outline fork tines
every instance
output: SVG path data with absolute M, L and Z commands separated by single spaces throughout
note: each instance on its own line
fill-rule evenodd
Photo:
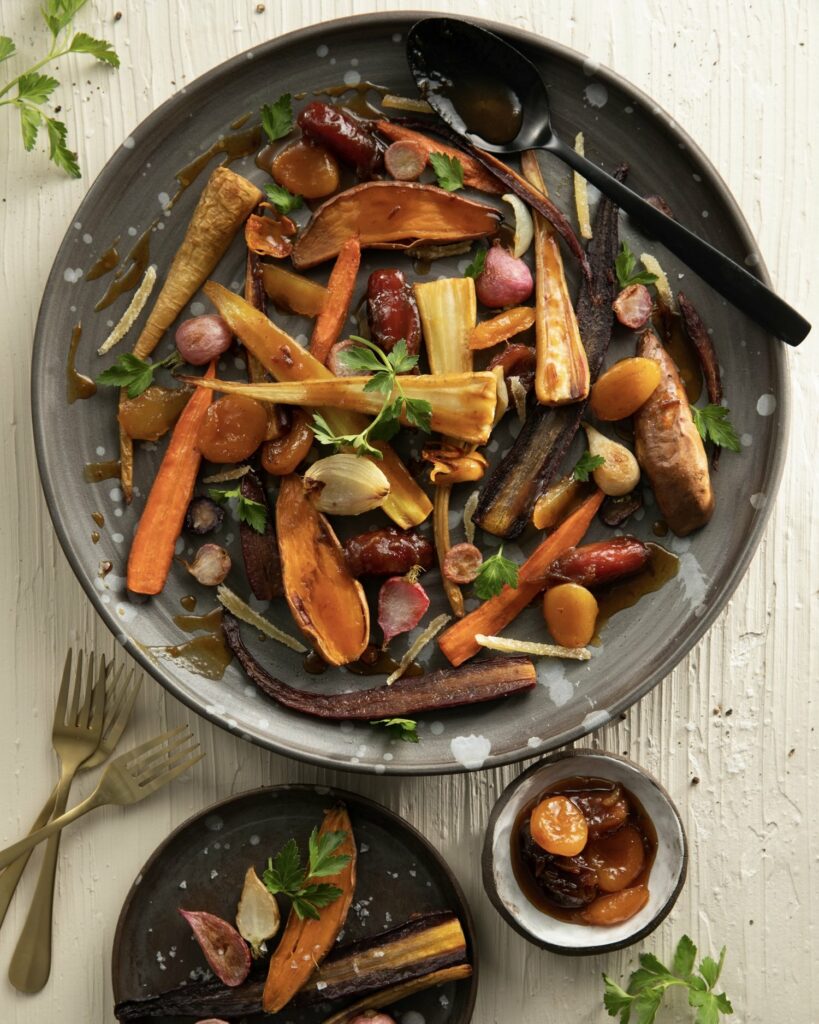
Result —
M 136 784 L 143 788 L 166 783 L 191 767 L 203 757 L 204 753 L 197 753 L 201 747 L 198 741 L 190 731 L 189 726 L 185 724 L 158 736 L 136 748 L 127 755 L 124 766 Z

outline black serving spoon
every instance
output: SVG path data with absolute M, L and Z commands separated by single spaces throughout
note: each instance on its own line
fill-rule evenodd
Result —
M 767 330 L 789 344 L 798 346 L 812 326 L 794 309 L 740 265 L 641 198 L 636 193 L 578 153 L 556 135 L 551 125 L 548 91 L 535 66 L 506 40 L 472 23 L 452 18 L 436 17 L 418 21 L 407 36 L 407 61 L 420 92 L 442 120 L 480 153 L 509 154 L 539 148 L 555 154 L 620 206 L 647 234 L 664 245 L 723 296 Z

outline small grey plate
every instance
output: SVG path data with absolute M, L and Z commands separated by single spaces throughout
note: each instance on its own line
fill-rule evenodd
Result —
M 654 778 L 633 762 L 613 754 L 579 748 L 556 753 L 534 764 L 506 787 L 493 808 L 487 828 L 482 856 L 483 884 L 489 898 L 502 917 L 529 941 L 553 952 L 568 955 L 588 955 L 604 953 L 632 945 L 654 930 L 672 909 L 686 878 L 688 857 L 686 836 L 681 818 L 668 793 Z M 512 831 L 520 811 L 541 793 L 561 780 L 576 777 L 600 778 L 620 783 L 637 798 L 657 833 L 657 851 L 648 879 L 649 901 L 641 911 L 628 921 L 608 927 L 572 924 L 545 914 L 529 901 L 517 882 L 510 858 Z
M 414 89 L 404 59 L 404 35 L 418 15 L 408 12 L 348 18 L 303 30 L 254 47 L 189 84 L 144 121 L 113 156 L 79 208 L 57 255 L 43 298 L 35 339 L 32 372 L 33 425 L 39 469 L 49 510 L 66 556 L 95 608 L 129 653 L 175 696 L 220 726 L 280 753 L 339 769 L 415 774 L 452 772 L 504 764 L 547 752 L 601 726 L 665 678 L 716 618 L 745 572 L 772 507 L 786 448 L 788 389 L 784 348 L 720 299 L 668 254 L 639 236 L 624 218 L 621 232 L 635 252 L 656 252 L 674 286 L 684 285 L 714 333 L 733 421 L 743 439 L 742 454 L 725 453 L 715 478 L 717 510 L 708 528 L 687 539 L 668 541 L 682 562 L 677 579 L 611 620 L 589 663 L 539 662 L 537 690 L 504 703 L 461 708 L 438 716 L 422 716 L 419 744 L 397 743 L 367 725 L 339 725 L 313 720 L 278 707 L 255 691 L 234 663 L 221 680 L 209 680 L 150 650 L 187 640 L 173 621 L 183 595 L 197 593 L 201 612 L 216 603 L 181 570 L 173 572 L 161 596 L 138 606 L 129 600 L 123 581 L 129 543 L 165 443 L 136 451 L 136 500 L 126 507 L 115 481 L 88 485 L 82 478 L 83 463 L 117 457 L 114 389 L 70 406 L 65 401 L 66 354 L 73 323 L 84 324 L 77 357 L 79 370 L 95 375 L 129 344 L 99 360 L 95 352 L 128 303 L 128 295 L 100 314 L 93 310 L 108 281 L 87 282 L 82 275 L 118 235 L 123 254 L 156 217 L 150 252 L 162 279 L 185 230 L 203 179 L 185 193 L 168 217 L 161 210 L 176 185 L 174 173 L 230 128 L 236 117 L 278 97 L 368 78 L 406 96 Z M 629 182 L 639 193 L 662 193 L 679 220 L 768 279 L 746 224 L 722 181 L 697 147 L 649 98 L 615 75 L 557 44 L 494 24 L 536 62 L 549 86 L 556 129 L 567 140 L 582 129 L 588 156 L 609 169 L 626 159 L 631 167 Z M 271 642 L 255 649 L 275 676 L 321 693 L 373 684 L 337 669 L 316 678 L 303 674 L 301 657 Z M 543 169 L 553 198 L 572 215 L 571 176 L 562 164 L 544 156 Z M 213 275 L 223 284 L 238 288 L 244 272 L 243 242 L 238 238 Z M 531 607 L 506 631 L 508 635 L 541 640 L 544 628 L 539 609 Z M 409 266 L 404 256 L 367 250 L 361 274 L 388 265 Z M 513 412 L 487 448 L 490 460 L 499 459 L 517 426 Z M 616 331 L 608 360 L 634 354 L 634 334 Z M 459 275 L 470 258 L 466 256 L 435 262 L 431 274 Z M 307 339 L 311 324 L 299 317 L 276 317 L 287 332 Z M 436 572 L 424 578 L 433 599 L 429 617 L 445 609 Z M 521 560 L 537 542 L 533 533 L 506 547 L 506 554 Z M 293 623 L 282 601 L 265 610 L 281 628 L 293 632 Z M 628 523 L 639 536 L 652 540 L 653 508 L 648 504 L 641 522 Z M 249 157 L 233 166 L 259 183 L 267 179 Z M 236 523 L 229 521 L 218 540 L 236 545 Z M 248 591 L 239 569 L 227 582 L 242 595 Z M 453 536 L 460 541 L 460 504 L 452 512 Z M 209 309 L 199 295 L 183 316 Z M 114 568 L 103 580 L 98 573 L 101 560 L 111 560 Z M 478 534 L 478 542 L 490 552 L 498 539 Z M 431 649 L 429 667 L 441 666 L 443 658 Z M 106 526 L 97 529 L 91 514 L 103 513 Z M 566 260 L 573 290 L 577 285 L 576 269 Z M 458 488 L 458 502 L 464 502 L 473 488 Z M 609 532 L 596 523 L 589 540 Z M 239 374 L 232 354 L 224 371 Z M 190 558 L 194 549 L 189 537 L 182 556 Z M 327 266 L 316 269 L 317 280 L 326 280 Z M 565 463 L 581 452 L 579 438 Z
M 467 901 L 451 869 L 426 838 L 400 816 L 372 800 L 341 790 L 309 785 L 283 785 L 246 792 L 206 808 L 175 829 L 152 854 L 126 896 L 117 924 L 112 953 L 112 981 L 115 1002 L 150 997 L 196 979 L 208 965 L 177 908 L 205 910 L 233 921 L 247 867 L 254 866 L 260 877 L 269 857 L 275 855 L 291 837 L 296 839 L 303 856 L 311 829 L 320 823 L 325 810 L 339 800 L 347 805 L 358 849 L 356 891 L 343 932 L 345 942 L 365 938 L 404 922 L 414 913 L 449 909 L 458 916 L 466 936 L 473 973 L 469 979 L 427 990 L 396 1004 L 400 1010 L 421 1012 L 427 1024 L 469 1024 L 477 995 L 478 963 L 474 925 Z M 317 1024 L 327 1016 L 326 1007 L 286 1013 L 292 1024 Z M 153 1018 L 151 1024 L 170 1024 L 171 1018 Z M 271 1020 L 260 1013 L 247 1021 Z

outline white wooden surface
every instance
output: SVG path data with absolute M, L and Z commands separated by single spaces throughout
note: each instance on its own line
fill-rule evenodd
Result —
M 813 323 L 819 322 L 816 103 L 819 96 L 818 6 L 814 0 L 631 0 L 494 0 L 281 3 L 252 0 L 90 0 L 79 27 L 113 40 L 124 64 L 116 74 L 81 58 L 65 63 L 59 99 L 85 174 L 74 184 L 50 168 L 42 154 L 24 155 L 10 111 L 0 109 L 2 220 L 2 329 L 0 336 L 0 641 L 3 693 L 0 721 L 0 843 L 21 835 L 55 777 L 48 733 L 59 671 L 69 641 L 124 657 L 91 611 L 56 542 L 39 489 L 29 423 L 29 351 L 40 293 L 61 236 L 88 184 L 129 131 L 182 84 L 256 42 L 323 19 L 374 10 L 425 8 L 485 16 L 540 32 L 609 65 L 655 97 L 710 155 L 744 209 L 778 287 Z M 792 443 L 783 485 L 764 542 L 730 605 L 704 640 L 666 681 L 617 725 L 600 730 L 593 743 L 631 756 L 659 776 L 681 806 L 693 852 L 688 882 L 673 914 L 645 946 L 663 956 L 685 930 L 704 948 L 730 947 L 724 981 L 741 1022 L 810 1024 L 819 1018 L 815 916 L 819 911 L 819 749 L 817 745 L 817 561 L 817 340 L 814 335 L 791 359 L 794 401 Z M 141 863 L 172 827 L 211 801 L 267 782 L 321 780 L 348 786 L 395 807 L 432 839 L 454 866 L 477 913 L 484 964 L 475 1024 L 556 1020 L 586 1024 L 607 1020 L 601 1004 L 600 971 L 620 974 L 637 953 L 570 961 L 533 949 L 503 924 L 482 893 L 476 862 L 488 809 L 516 768 L 456 777 L 398 780 L 324 772 L 270 755 L 204 723 L 193 722 L 209 755 L 201 771 L 136 809 L 101 811 L 64 837 L 58 885 L 53 976 L 39 996 L 18 996 L 4 978 L 34 883 L 29 872 L 0 935 L 0 1018 L 5 1024 L 112 1021 L 108 962 L 119 905 Z M 146 677 L 131 736 L 143 738 L 192 716 Z M 0 33 L 13 35 L 23 53 L 38 53 L 44 42 L 35 0 L 1 0 Z M 682 1001 L 660 1016 L 666 1021 L 690 1019 Z

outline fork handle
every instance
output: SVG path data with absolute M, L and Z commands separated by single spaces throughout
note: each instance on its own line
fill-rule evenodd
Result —
M 69 824 L 90 811 L 108 802 L 95 790 L 89 797 L 61 816 L 53 819 L 43 827 L 37 830 L 0 852 L 0 869 L 4 868 L 32 849 L 41 842 L 53 835 Z
M 60 840 L 61 836 L 59 831 L 47 840 L 46 849 L 32 902 L 9 967 L 9 981 L 19 991 L 33 994 L 40 991 L 49 980 L 51 961 L 53 900 Z M 76 769 L 65 768 L 55 791 L 53 817 L 59 817 L 64 814 L 67 805 L 70 789 Z
M 12 899 L 32 852 L 31 849 L 13 861 L 0 875 L 0 928 L 2 926 Z M 30 834 L 40 829 L 50 820 L 54 810 L 57 793 L 56 785 L 28 833 Z

